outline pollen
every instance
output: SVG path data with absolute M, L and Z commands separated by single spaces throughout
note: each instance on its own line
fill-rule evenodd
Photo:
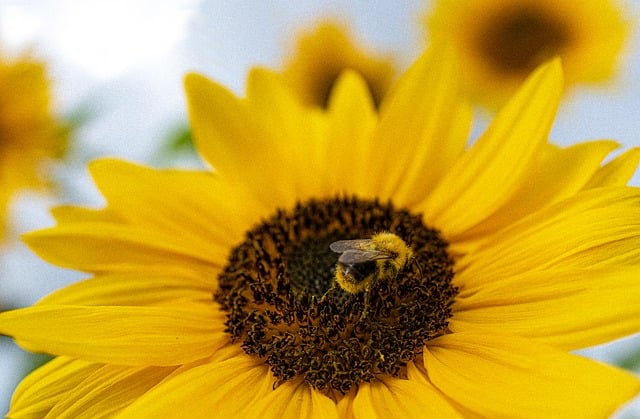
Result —
M 240 344 L 246 353 L 260 358 L 269 366 L 276 379 L 274 385 L 301 376 L 308 384 L 336 400 L 361 382 L 370 382 L 380 375 L 406 378 L 406 364 L 420 357 L 426 341 L 445 333 L 451 313 L 451 306 L 457 290 L 451 283 L 453 276 L 453 261 L 447 251 L 448 245 L 435 230 L 424 225 L 421 215 L 394 208 L 392 204 L 352 197 L 310 201 L 298 204 L 291 210 L 281 210 L 246 233 L 246 239 L 231 251 L 227 266 L 219 276 L 219 289 L 214 297 L 227 313 L 226 329 L 233 341 Z M 364 293 L 349 293 L 335 285 L 335 270 L 339 255 L 331 251 L 329 245 L 335 241 L 365 238 L 385 230 L 398 236 L 412 249 L 415 263 L 405 264 L 392 281 L 377 281 L 366 295 L 368 316 L 361 316 L 365 306 Z

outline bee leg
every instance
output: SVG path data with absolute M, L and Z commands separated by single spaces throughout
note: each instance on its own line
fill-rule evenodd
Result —
M 369 305 L 369 289 L 367 288 L 364 293 L 364 307 L 361 316 L 361 320 L 363 320 L 367 318 Z
M 325 297 L 332 291 L 336 288 L 335 284 L 329 288 L 323 295 L 320 299 L 319 301 L 324 301 Z
M 421 266 L 417 260 L 416 259 L 412 259 L 413 263 L 417 268 L 420 276 L 422 279 L 423 275 L 423 274 Z

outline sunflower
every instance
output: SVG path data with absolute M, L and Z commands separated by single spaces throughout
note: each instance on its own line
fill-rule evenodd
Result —
M 426 22 L 431 37 L 435 40 L 449 42 L 455 47 L 464 66 L 467 89 L 476 99 L 491 105 L 503 103 L 537 66 L 557 55 L 562 57 L 567 85 L 604 82 L 614 74 L 622 47 L 628 32 L 628 24 L 623 20 L 621 10 L 614 4 L 614 0 L 590 0 L 577 2 L 568 0 L 437 0 Z
M 351 69 L 360 73 L 366 82 L 375 103 L 379 104 L 389 87 L 395 72 L 392 59 L 366 50 L 356 42 L 346 28 L 336 22 L 327 20 L 318 23 L 315 28 L 299 35 L 294 50 L 290 52 L 284 61 L 283 72 L 291 87 L 295 91 L 302 102 L 308 105 L 326 107 L 334 84 L 344 69 Z
M 27 57 L 13 60 L 0 57 L 0 243 L 6 238 L 5 221 L 11 199 L 22 189 L 40 189 L 51 186 L 49 181 L 42 174 L 43 165 L 47 159 L 60 157 L 66 146 L 66 135 L 61 123 L 54 117 L 51 107 L 50 87 L 44 63 Z
M 256 68 L 250 75 L 245 99 L 198 74 L 189 74 L 185 80 L 191 122 L 198 150 L 215 171 L 158 170 L 112 159 L 94 161 L 89 169 L 107 204 L 102 210 L 65 206 L 53 210 L 59 225 L 25 235 L 25 242 L 48 262 L 91 273 L 92 277 L 50 294 L 34 306 L 0 314 L 0 333 L 12 336 L 25 348 L 58 356 L 25 378 L 15 391 L 9 416 L 94 417 L 309 417 L 603 417 L 640 392 L 640 382 L 634 375 L 568 352 L 637 332 L 640 328 L 640 189 L 625 186 L 640 161 L 640 150 L 632 149 L 602 163 L 618 144 L 603 139 L 559 149 L 546 141 L 562 91 L 562 68 L 558 59 L 538 68 L 473 146 L 466 146 L 471 117 L 469 107 L 459 101 L 455 61 L 445 50 L 423 55 L 394 86 L 377 113 L 365 81 L 357 72 L 346 72 L 337 80 L 326 111 L 301 105 L 279 74 Z M 355 289 L 335 283 L 338 275 L 351 282 Z

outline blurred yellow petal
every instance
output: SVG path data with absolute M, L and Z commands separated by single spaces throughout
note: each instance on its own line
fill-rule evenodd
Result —
M 470 114 L 457 95 L 457 74 L 450 51 L 431 50 L 422 55 L 402 77 L 394 87 L 384 102 L 380 112 L 380 120 L 373 136 L 370 155 L 367 161 L 367 167 L 369 194 L 384 199 L 392 197 L 402 206 L 419 202 L 428 194 L 462 152 L 466 143 L 466 135 L 470 125 Z M 431 92 L 427 96 L 421 92 Z M 451 137 L 450 132 L 457 134 Z
M 210 306 L 192 305 L 188 308 L 161 307 L 93 306 L 61 306 L 43 305 L 0 313 L 0 334 L 15 336 L 18 343 L 29 350 L 74 357 L 90 361 L 128 365 L 148 365 L 165 366 L 176 365 L 197 360 L 209 356 L 228 341 L 219 311 Z
M 53 177 L 47 167 L 50 162 L 61 157 L 67 147 L 68 135 L 67 130 L 55 115 L 54 103 L 45 63 L 25 55 L 14 59 L 4 56 L 7 52 L 3 47 L 0 58 L 0 97 L 1 101 L 0 112 L 0 245 L 5 240 L 6 222 L 9 206 L 17 194 L 24 189 L 50 190 L 54 187 Z
M 292 188 L 280 182 L 278 174 L 288 171 L 292 164 L 290 155 L 286 153 L 287 145 L 271 140 L 269 136 L 272 130 L 264 126 L 265 121 L 251 112 L 251 108 L 244 102 L 237 98 L 227 89 L 197 74 L 188 74 L 185 79 L 189 115 L 196 146 L 203 158 L 232 185 L 239 190 L 254 196 L 271 210 L 279 204 L 292 204 L 294 199 Z M 274 146 L 284 151 L 274 153 Z
M 156 170 L 112 159 L 103 159 L 91 162 L 89 169 L 96 184 L 107 201 L 109 207 L 118 213 L 120 217 L 133 224 L 147 227 L 152 230 L 162 231 L 177 239 L 182 238 L 199 243 L 199 247 L 206 248 L 212 243 L 228 246 L 232 245 L 241 239 L 244 230 L 249 227 L 247 220 L 259 218 L 259 207 L 251 195 L 243 195 L 241 190 L 236 190 L 211 173 L 181 170 Z M 208 211 L 212 207 L 216 208 L 216 212 Z M 130 183 L 129 179 L 137 179 Z
M 411 363 L 407 366 L 410 377 L 406 380 L 390 378 L 375 381 L 371 383 L 362 383 L 356 395 L 353 404 L 353 413 L 355 418 L 415 418 L 422 417 L 445 418 L 460 418 L 464 416 L 459 412 L 429 383 L 416 366 Z
M 572 196 L 583 188 L 600 168 L 602 162 L 608 154 L 619 146 L 615 141 L 601 141 L 587 142 L 564 148 L 549 146 L 540 155 L 538 161 L 530 170 L 526 179 L 503 206 L 492 215 L 472 229 L 467 231 L 460 237 L 460 241 L 466 241 L 475 237 L 483 237 L 506 226 L 514 223 L 528 214 Z
M 320 118 L 320 112 L 312 109 L 301 108 L 282 75 L 268 70 L 257 68 L 250 72 L 247 82 L 247 106 L 255 119 L 263 122 L 260 127 L 263 145 L 271 150 L 261 157 L 272 162 L 274 171 L 258 175 L 270 177 L 272 184 L 268 186 L 270 191 L 286 185 L 287 201 L 281 201 L 279 205 L 291 205 L 296 197 L 303 199 L 308 196 L 318 196 L 323 194 L 325 183 L 321 177 L 312 176 L 326 166 L 326 145 L 324 129 L 324 120 Z M 238 150 L 242 158 L 253 152 L 254 145 L 248 144 L 251 149 Z
M 267 373 L 267 369 L 259 361 L 240 352 L 237 347 L 232 357 L 200 365 L 173 376 L 144 395 L 120 414 L 117 418 L 166 417 L 178 414 L 187 417 L 195 418 L 216 417 L 224 418 L 245 417 L 259 417 L 254 414 L 253 407 L 254 401 L 272 392 L 273 380 Z
M 499 279 L 529 271 L 576 268 L 588 268 L 640 263 L 639 233 L 640 221 L 640 192 L 635 188 L 620 188 L 590 189 L 526 217 L 520 221 L 492 235 L 477 251 L 460 259 L 456 281 L 468 292 L 472 292 Z
M 365 80 L 356 73 L 351 71 L 346 71 L 336 82 L 328 108 L 328 125 L 326 155 L 326 173 L 323 177 L 333 191 L 343 191 L 356 192 L 365 191 L 369 181 L 367 169 L 370 153 L 374 152 L 371 146 L 371 137 L 377 121 L 377 117 Z M 358 125 L 352 123 L 356 118 L 360 121 Z
M 72 391 L 89 376 L 104 366 L 98 363 L 92 363 L 67 357 L 58 357 L 33 371 L 18 385 L 13 395 L 10 410 L 7 417 L 14 418 L 44 417 L 59 401 L 65 398 L 68 392 Z
M 447 238 L 453 239 L 489 216 L 509 199 L 514 192 L 527 177 L 538 152 L 545 143 L 558 105 L 562 88 L 562 72 L 560 62 L 555 60 L 536 71 L 496 117 L 489 128 L 467 153 L 455 163 L 425 202 L 420 208 L 435 225 L 446 232 Z
M 124 220 L 118 215 L 108 208 L 100 209 L 85 208 L 68 205 L 62 205 L 51 209 L 51 214 L 58 224 L 70 224 L 86 222 L 103 222 L 122 223 Z
M 106 274 L 83 280 L 51 293 L 39 301 L 38 305 L 85 305 L 98 306 L 102 305 L 125 306 L 141 306 L 170 305 L 177 306 L 194 303 L 202 303 L 210 301 L 214 286 L 201 278 L 189 278 L 173 276 L 153 275 L 145 275 L 138 273 L 128 273 L 126 274 Z
M 151 272 L 156 271 L 163 265 L 183 266 L 184 268 L 209 269 L 221 266 L 227 255 L 225 247 L 212 242 L 208 247 L 203 243 L 197 243 L 138 226 L 117 224 L 88 222 L 84 223 L 70 224 L 26 234 L 23 239 L 32 250 L 51 263 L 88 272 L 118 272 L 145 267 Z M 87 251 L 88 247 L 99 251 Z
M 538 341 L 568 350 L 583 348 L 614 340 L 637 332 L 637 319 L 640 315 L 640 299 L 636 298 L 640 291 L 640 266 L 586 270 L 534 272 L 528 272 L 487 285 L 470 296 L 461 295 L 456 299 L 455 313 L 449 327 L 455 332 L 474 331 L 479 327 L 532 338 Z
M 640 148 L 632 148 L 614 159 L 600 168 L 593 176 L 585 186 L 586 189 L 609 186 L 625 186 L 636 172 L 640 163 Z
M 106 365 L 87 377 L 54 406 L 48 413 L 48 417 L 63 418 L 109 418 L 130 404 L 155 386 L 171 373 L 177 367 L 127 367 L 111 365 Z
M 443 336 L 428 342 L 424 355 L 424 363 L 429 379 L 437 389 L 453 398 L 464 407 L 484 417 L 514 417 L 525 418 L 556 417 L 597 418 L 608 417 L 624 402 L 640 392 L 640 380 L 629 373 L 517 337 L 492 333 L 466 333 L 462 332 Z
M 255 400 L 252 404 L 251 409 L 251 413 L 254 417 L 280 419 L 280 418 L 337 419 L 339 418 L 336 405 L 333 400 L 322 394 L 321 392 L 311 388 L 302 380 L 284 382 L 274 390 Z

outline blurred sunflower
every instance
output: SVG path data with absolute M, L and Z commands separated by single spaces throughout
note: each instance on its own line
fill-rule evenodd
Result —
M 8 208 L 13 197 L 21 190 L 51 188 L 51 182 L 43 173 L 43 164 L 49 159 L 60 158 L 67 145 L 67 134 L 62 124 L 52 113 L 51 90 L 44 63 L 25 57 L 13 60 L 0 57 L 0 244 L 6 237 L 6 221 Z
M 356 42 L 346 28 L 334 21 L 323 21 L 318 23 L 314 29 L 299 35 L 295 48 L 285 59 L 283 72 L 286 79 L 303 103 L 312 106 L 326 107 L 334 84 L 344 70 L 350 69 L 360 73 L 368 87 L 375 104 L 379 104 L 390 85 L 395 72 L 393 61 L 390 57 L 385 57 L 366 50 Z
M 631 374 L 567 352 L 637 332 L 640 328 L 640 189 L 625 186 L 639 164 L 640 150 L 634 148 L 604 164 L 602 160 L 618 146 L 614 141 L 593 141 L 561 149 L 546 142 L 562 90 L 562 71 L 558 59 L 537 70 L 471 148 L 465 145 L 471 118 L 469 107 L 459 101 L 456 68 L 450 52 L 423 55 L 394 86 L 376 113 L 367 84 L 357 72 L 345 72 L 335 84 L 326 111 L 301 105 L 279 74 L 256 68 L 249 76 L 246 98 L 238 99 L 229 90 L 195 73 L 185 80 L 192 126 L 200 154 L 216 171 L 157 170 L 111 159 L 95 161 L 89 169 L 107 204 L 102 210 L 63 206 L 53 211 L 59 225 L 24 236 L 28 246 L 50 263 L 91 273 L 92 277 L 51 294 L 32 307 L 0 313 L 0 333 L 12 336 L 26 349 L 54 354 L 58 357 L 26 377 L 14 393 L 9 417 L 37 416 L 66 417 L 257 417 L 263 418 L 478 417 L 604 417 L 640 391 L 640 381 Z M 334 285 L 335 270 L 345 268 L 329 246 L 338 240 L 366 239 L 383 230 L 392 233 L 413 255 L 391 276 L 381 274 L 398 255 L 350 266 L 374 280 L 367 291 L 350 293 Z
M 557 55 L 562 57 L 567 86 L 579 83 L 597 83 L 605 81 L 613 75 L 623 44 L 628 32 L 628 26 L 614 0 L 590 0 L 577 2 L 568 0 L 437 0 L 426 22 L 430 37 L 437 42 L 450 42 L 457 50 L 464 69 L 467 89 L 476 99 L 495 106 L 504 102 L 537 66 Z

